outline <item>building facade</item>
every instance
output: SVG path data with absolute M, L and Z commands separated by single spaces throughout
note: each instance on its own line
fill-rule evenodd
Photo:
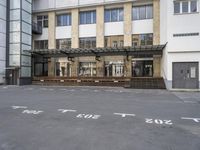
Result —
M 105 79 L 109 79 L 114 82 L 121 82 L 120 79 L 126 79 L 135 82 L 142 82 L 148 79 L 148 83 L 143 84 L 156 84 L 157 80 L 163 79 L 168 89 L 176 88 L 199 89 L 200 83 L 199 65 L 200 59 L 200 45 L 197 44 L 200 40 L 199 29 L 200 21 L 200 13 L 199 15 L 200 4 L 199 0 L 186 0 L 182 1 L 166 0 L 73 0 L 33 0 L 32 9 L 32 34 L 29 29 L 28 35 L 32 35 L 32 43 L 29 38 L 25 38 L 26 40 L 26 47 L 21 46 L 21 53 L 19 54 L 22 58 L 26 55 L 26 65 L 18 62 L 19 70 L 26 70 L 22 79 L 30 79 L 31 75 L 34 80 L 41 82 L 48 80 L 63 82 L 71 80 L 82 83 L 83 79 L 92 79 L 97 84 Z M 32 64 L 30 64 L 30 54 L 32 54 Z M 22 82 L 28 84 L 28 80 Z M 30 65 L 33 69 L 30 72 Z M 149 79 L 157 79 L 152 81 Z

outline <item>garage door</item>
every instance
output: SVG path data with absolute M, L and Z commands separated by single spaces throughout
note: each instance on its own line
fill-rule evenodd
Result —
M 172 86 L 173 88 L 190 89 L 198 89 L 199 87 L 199 63 L 197 62 L 174 62 L 173 65 L 173 77 Z

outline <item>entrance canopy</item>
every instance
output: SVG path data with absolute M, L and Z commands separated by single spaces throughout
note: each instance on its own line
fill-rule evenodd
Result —
M 32 53 L 32 55 L 40 55 L 44 57 L 64 57 L 62 56 L 71 57 L 92 56 L 106 56 L 121 55 L 139 57 L 147 57 L 155 55 L 162 55 L 163 49 L 165 48 L 166 44 L 164 45 L 159 45 L 143 46 L 125 47 L 118 47 L 100 48 L 90 48 L 84 49 L 86 48 L 80 48 L 62 49 L 35 49 L 30 51 L 28 51 Z

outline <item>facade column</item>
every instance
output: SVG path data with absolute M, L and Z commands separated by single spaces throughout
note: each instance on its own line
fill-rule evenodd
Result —
M 73 77 L 77 77 L 78 75 L 79 69 L 78 71 L 79 67 L 79 58 L 78 57 L 74 58 L 74 60 L 72 61 L 71 68 L 71 76 Z
M 160 0 L 153 0 L 153 45 L 159 45 L 160 43 Z
M 49 12 L 48 15 L 48 49 L 55 49 L 56 47 L 55 29 L 56 23 L 56 17 L 55 12 Z M 49 59 L 48 60 L 48 76 L 55 76 L 55 58 L 51 58 Z
M 72 44 L 72 48 L 79 48 L 79 9 L 77 8 L 74 9 L 73 8 L 71 12 L 72 16 L 72 36 L 71 40 Z
M 125 77 L 132 77 L 132 57 L 130 56 L 127 57 L 126 55 L 124 59 L 125 65 L 124 69 L 125 68 L 124 72 L 125 70 Z
M 153 58 L 153 77 L 161 77 L 161 55 L 154 55 Z
M 96 11 L 96 18 L 97 16 L 96 21 L 97 21 L 96 24 L 96 47 L 102 47 L 100 48 L 104 47 L 104 40 L 105 42 L 104 37 L 104 6 L 97 6 Z
M 97 62 L 96 60 L 97 73 L 97 77 L 104 77 L 104 58 L 102 55 Z
M 127 2 L 129 3 L 125 3 L 124 6 L 124 46 L 132 46 L 132 2 Z

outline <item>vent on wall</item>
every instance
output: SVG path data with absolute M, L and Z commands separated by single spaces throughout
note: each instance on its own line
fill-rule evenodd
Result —
M 173 34 L 173 37 L 181 37 L 194 36 L 199 36 L 199 33 L 182 33 L 180 34 Z

